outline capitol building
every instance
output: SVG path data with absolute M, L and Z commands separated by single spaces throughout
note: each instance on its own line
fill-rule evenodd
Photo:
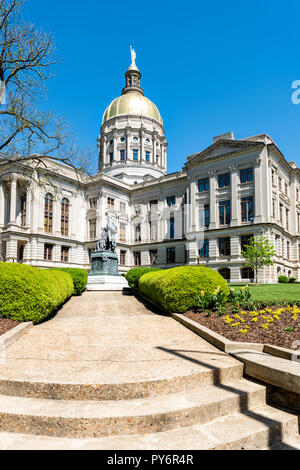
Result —
M 263 235 L 271 241 L 276 249 L 274 264 L 259 271 L 259 282 L 268 283 L 277 282 L 278 275 L 294 276 L 300 281 L 300 170 L 294 162 L 287 161 L 270 136 L 263 134 L 237 140 L 231 132 L 211 138 L 211 145 L 187 157 L 183 170 L 167 174 L 167 143 L 162 118 L 156 105 L 145 96 L 141 84 L 141 74 L 135 63 L 135 54 L 132 50 L 132 62 L 125 74 L 125 84 L 120 96 L 113 100 L 104 112 L 98 140 L 98 173 L 93 176 L 78 172 L 62 163 L 51 160 L 47 161 L 47 167 L 34 168 L 34 179 L 27 164 L 6 162 L 0 166 L 0 252 L 3 261 L 24 263 L 40 267 L 69 267 L 90 268 L 90 258 L 109 214 L 116 218 L 118 228 L 116 249 L 119 259 L 120 271 L 125 272 L 133 266 L 155 266 L 167 268 L 188 264 L 208 266 L 218 271 L 230 282 L 251 282 L 254 276 L 252 270 L 244 267 L 243 248 L 254 235 Z

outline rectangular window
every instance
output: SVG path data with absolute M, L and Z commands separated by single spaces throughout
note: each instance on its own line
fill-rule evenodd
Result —
M 96 219 L 90 219 L 89 222 L 89 238 L 90 240 L 94 240 L 96 237 Z
M 136 161 L 138 160 L 138 151 L 139 150 L 135 149 L 133 151 L 133 160 Z
M 276 215 L 276 202 L 275 198 L 272 198 L 272 216 L 275 217 Z
M 271 171 L 272 177 L 272 185 L 274 185 L 275 187 L 276 183 L 275 174 L 275 170 L 273 167 Z
M 150 239 L 151 241 L 155 241 L 157 240 L 158 232 L 158 222 L 156 221 L 150 221 L 149 223 Z
M 125 250 L 121 250 L 120 253 L 120 265 L 122 266 L 126 265 L 126 252 Z
M 170 207 L 175 206 L 176 201 L 176 197 L 174 196 L 168 196 L 167 199 L 167 205 Z
M 113 210 L 114 208 L 114 202 L 115 200 L 113 198 L 109 197 L 107 199 L 107 203 L 108 209 L 109 209 Z
M 175 235 L 175 219 L 173 215 L 171 218 L 170 216 L 169 223 L 169 237 L 170 239 L 174 239 Z
M 231 216 L 231 204 L 230 200 L 226 201 L 223 201 L 219 202 L 219 225 L 226 225 L 230 224 Z
M 125 161 L 125 150 L 123 149 L 121 150 L 120 151 L 120 161 Z
M 205 240 L 204 239 L 203 244 L 199 250 L 199 254 L 200 258 L 208 258 L 209 256 L 209 240 Z
M 252 167 L 245 169 L 241 169 L 240 172 L 240 181 L 241 183 L 245 183 L 253 181 L 253 168 Z
M 23 228 L 26 224 L 26 193 L 23 193 L 21 197 L 21 225 Z
M 279 175 L 278 180 L 279 189 L 281 192 L 282 186 L 282 179 Z
M 141 264 L 141 252 L 137 251 L 134 251 L 133 253 L 134 261 L 134 265 L 136 266 L 140 266 Z
M 150 151 L 146 151 L 145 154 L 146 163 L 147 162 L 151 161 L 150 160 Z
M 231 174 L 228 173 L 224 174 L 218 175 L 218 186 L 219 188 L 228 187 L 230 186 L 230 175 Z
M 126 203 L 121 201 L 120 204 L 120 213 L 124 215 L 126 214 Z
M 121 241 L 125 242 L 126 240 L 126 225 L 122 223 L 120 225 L 120 241 Z
M 114 158 L 113 157 L 113 153 L 112 151 L 109 155 L 110 159 L 110 163 L 112 163 Z
M 283 222 L 283 204 L 280 203 L 279 210 L 280 208 L 280 223 L 282 226 Z
M 230 256 L 231 252 L 230 247 L 230 238 L 228 237 L 224 238 L 220 238 L 219 241 L 219 252 L 220 256 Z
M 291 242 L 287 241 L 287 258 L 289 261 L 290 257 L 290 243 Z
M 288 195 L 288 185 L 289 184 L 285 183 L 285 194 Z
M 69 247 L 63 246 L 61 248 L 61 262 L 68 262 L 69 260 Z
M 289 230 L 289 211 L 290 210 L 286 209 L 286 229 Z
M 208 228 L 210 223 L 210 213 L 209 204 L 208 204 L 201 206 L 199 210 L 200 222 L 200 228 Z
M 176 259 L 176 251 L 175 247 L 165 249 L 167 250 L 167 264 L 174 264 Z
M 245 197 L 241 199 L 241 216 L 242 222 L 246 222 L 253 221 L 254 219 L 253 201 L 253 197 Z
M 157 250 L 150 250 L 149 252 L 150 260 L 150 264 L 152 265 L 156 265 L 157 263 Z
M 252 233 L 251 235 L 245 235 L 241 236 L 241 251 L 243 251 L 244 250 L 246 246 L 248 246 L 250 241 L 253 237 Z
M 53 245 L 49 244 L 45 244 L 44 247 L 44 260 L 50 261 L 53 260 Z
M 209 190 L 209 178 L 203 178 L 205 179 L 198 180 L 198 191 L 201 192 L 205 192 Z

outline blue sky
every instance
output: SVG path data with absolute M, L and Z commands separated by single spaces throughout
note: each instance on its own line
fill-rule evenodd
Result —
M 110 102 L 119 95 L 124 84 L 124 74 L 130 63 L 130 43 L 137 53 L 136 62 L 142 74 L 141 84 L 147 97 L 157 105 L 163 118 L 168 144 L 168 172 L 181 169 L 188 155 L 201 150 L 211 144 L 213 136 L 232 131 L 237 139 L 260 133 L 269 133 L 289 161 L 294 160 L 300 167 L 300 106 L 292 103 L 292 82 L 300 79 L 300 2 L 291 0 L 284 2 L 276 0 L 220 1 L 207 2 L 202 0 L 133 2 L 116 0 L 110 2 L 101 0 L 27 0 L 25 11 L 26 19 L 53 33 L 61 62 L 55 69 L 56 76 L 48 82 L 47 107 L 62 115 L 76 134 L 81 148 L 95 148 L 103 113 Z

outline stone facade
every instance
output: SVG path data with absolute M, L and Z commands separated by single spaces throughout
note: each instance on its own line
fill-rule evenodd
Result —
M 97 175 L 90 177 L 57 162 L 49 161 L 46 169 L 30 170 L 30 166 L 2 162 L 0 169 L 0 253 L 3 260 L 30 264 L 41 267 L 66 266 L 89 268 L 91 255 L 109 213 L 116 215 L 118 222 L 117 252 L 122 272 L 136 265 L 148 266 L 154 264 L 163 268 L 189 264 L 202 264 L 217 270 L 233 282 L 250 282 L 253 274 L 243 268 L 242 247 L 249 236 L 263 234 L 271 240 L 276 248 L 275 263 L 259 272 L 259 282 L 274 283 L 280 273 L 300 279 L 300 171 L 296 164 L 286 160 L 272 139 L 265 134 L 238 140 L 230 133 L 215 137 L 210 147 L 188 157 L 183 170 L 167 175 L 166 141 L 161 117 L 155 105 L 145 98 L 140 87 L 140 72 L 134 67 L 126 71 L 126 84 L 121 97 L 114 100 L 104 114 L 98 141 L 99 157 L 99 169 Z M 126 96 L 126 103 L 119 100 Z

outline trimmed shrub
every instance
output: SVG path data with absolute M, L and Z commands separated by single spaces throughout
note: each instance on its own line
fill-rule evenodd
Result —
M 88 274 L 86 270 L 85 269 L 75 268 L 53 268 L 53 270 L 66 272 L 71 275 L 73 281 L 74 287 L 74 295 L 80 295 L 85 289 L 87 282 L 88 278 Z
M 142 268 L 134 268 L 129 270 L 125 275 L 126 280 L 127 280 L 130 287 L 134 290 L 138 290 L 138 285 L 140 277 L 144 275 L 146 273 L 160 270 L 160 268 L 154 267 L 148 267 Z
M 216 288 L 218 287 L 227 293 L 228 289 L 227 282 L 218 272 L 206 267 L 200 266 L 183 266 L 144 274 L 139 281 L 139 292 L 147 297 L 151 300 L 158 306 L 167 312 L 175 312 L 182 313 L 195 307 L 198 305 L 198 301 L 201 291 L 206 293 L 213 294 Z
M 73 282 L 71 277 L 68 273 L 36 268 L 31 266 L 14 263 L 6 263 L 0 262 L 0 317 L 7 318 L 21 322 L 32 321 L 35 323 L 39 323 L 52 315 L 61 304 L 72 295 L 74 288 Z
M 294 283 L 296 281 L 296 277 L 290 277 L 288 280 L 289 283 Z
M 284 275 L 280 275 L 278 278 L 278 283 L 288 283 L 289 281 L 288 277 Z

